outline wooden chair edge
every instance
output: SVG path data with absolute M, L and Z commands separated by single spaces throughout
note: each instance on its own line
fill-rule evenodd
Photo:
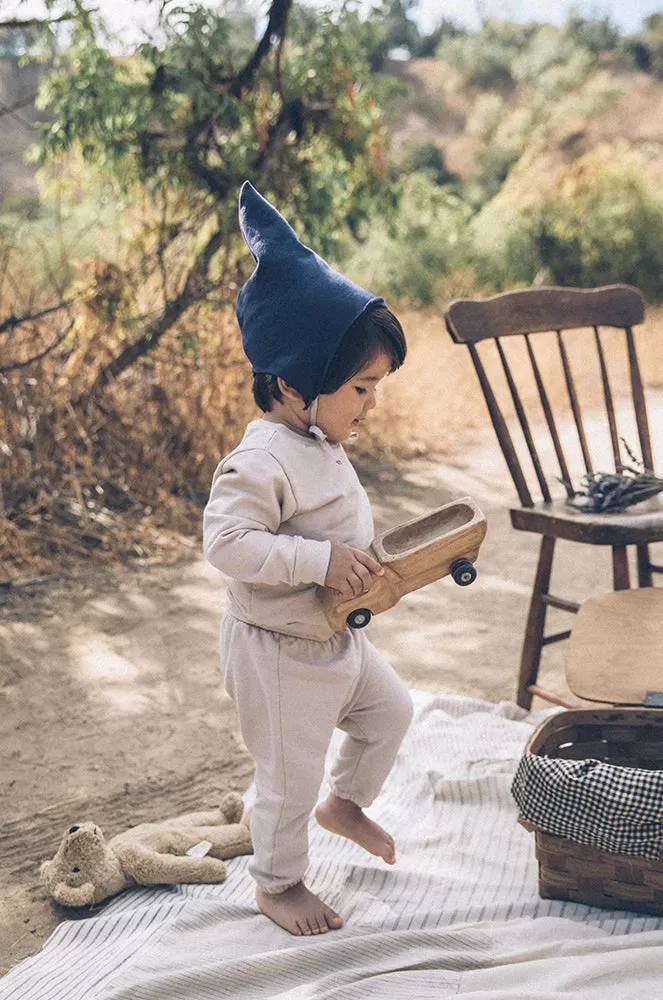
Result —
M 588 289 L 553 286 L 519 289 L 484 298 L 462 298 L 451 301 L 443 312 L 448 332 L 455 342 L 467 344 L 502 336 L 597 326 L 624 328 L 640 324 L 644 321 L 646 304 L 642 293 L 633 285 L 617 284 Z

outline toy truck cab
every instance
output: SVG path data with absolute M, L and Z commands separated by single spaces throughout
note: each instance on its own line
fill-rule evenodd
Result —
M 464 497 L 387 531 L 376 539 L 368 552 L 384 567 L 384 575 L 375 578 L 368 592 L 349 599 L 341 599 L 333 590 L 321 588 L 322 603 L 331 626 L 336 630 L 344 628 L 346 624 L 353 628 L 361 628 L 368 624 L 372 616 L 393 607 L 401 597 L 449 574 L 461 587 L 470 584 L 476 577 L 475 562 L 486 531 L 486 518 L 471 498 Z

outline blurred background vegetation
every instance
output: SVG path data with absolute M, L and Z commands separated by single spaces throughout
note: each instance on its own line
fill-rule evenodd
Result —
M 0 582 L 76 565 L 82 559 L 146 558 L 177 547 L 181 532 L 195 537 L 213 468 L 255 414 L 233 311 L 237 290 L 253 268 L 236 223 L 236 193 L 246 177 L 277 205 L 307 243 L 360 283 L 385 296 L 403 317 L 412 350 L 410 375 L 388 386 L 363 447 L 389 453 L 449 449 L 456 433 L 485 420 L 464 355 L 449 343 L 440 316 L 449 299 L 531 285 L 636 284 L 654 307 L 663 301 L 663 14 L 650 15 L 637 35 L 626 36 L 607 18 L 570 15 L 562 27 L 488 20 L 475 32 L 445 19 L 425 35 L 412 17 L 414 0 L 380 0 L 368 18 L 347 6 L 330 15 L 287 0 L 270 0 L 259 19 L 239 0 L 211 7 L 161 3 L 157 38 L 120 54 L 94 6 L 84 0 L 47 0 L 48 17 L 0 21 L 0 314 Z M 661 382 L 660 353 L 644 359 L 651 380 Z M 442 380 L 450 387 L 444 410 L 439 408 Z

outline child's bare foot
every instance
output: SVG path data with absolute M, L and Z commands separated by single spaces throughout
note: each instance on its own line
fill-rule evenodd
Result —
M 361 808 L 350 800 L 340 798 L 332 794 L 316 808 L 315 815 L 319 824 L 329 831 L 347 838 L 358 844 L 368 852 L 383 859 L 388 864 L 395 864 L 395 845 L 392 837 L 381 827 L 366 816 Z
M 303 883 L 299 883 L 279 894 L 269 894 L 258 888 L 256 892 L 256 901 L 260 910 L 274 922 L 294 935 L 312 935 L 325 933 L 330 929 L 337 929 L 343 926 L 343 919 L 306 888 Z

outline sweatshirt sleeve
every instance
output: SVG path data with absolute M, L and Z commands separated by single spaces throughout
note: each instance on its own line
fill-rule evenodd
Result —
M 249 584 L 298 586 L 308 584 L 324 585 L 331 553 L 331 543 L 277 533 L 284 518 L 284 508 L 295 509 L 294 497 L 286 475 L 278 461 L 265 451 L 257 449 L 240 451 L 228 457 L 217 469 L 204 515 L 203 528 L 203 550 L 208 561 L 227 576 Z

